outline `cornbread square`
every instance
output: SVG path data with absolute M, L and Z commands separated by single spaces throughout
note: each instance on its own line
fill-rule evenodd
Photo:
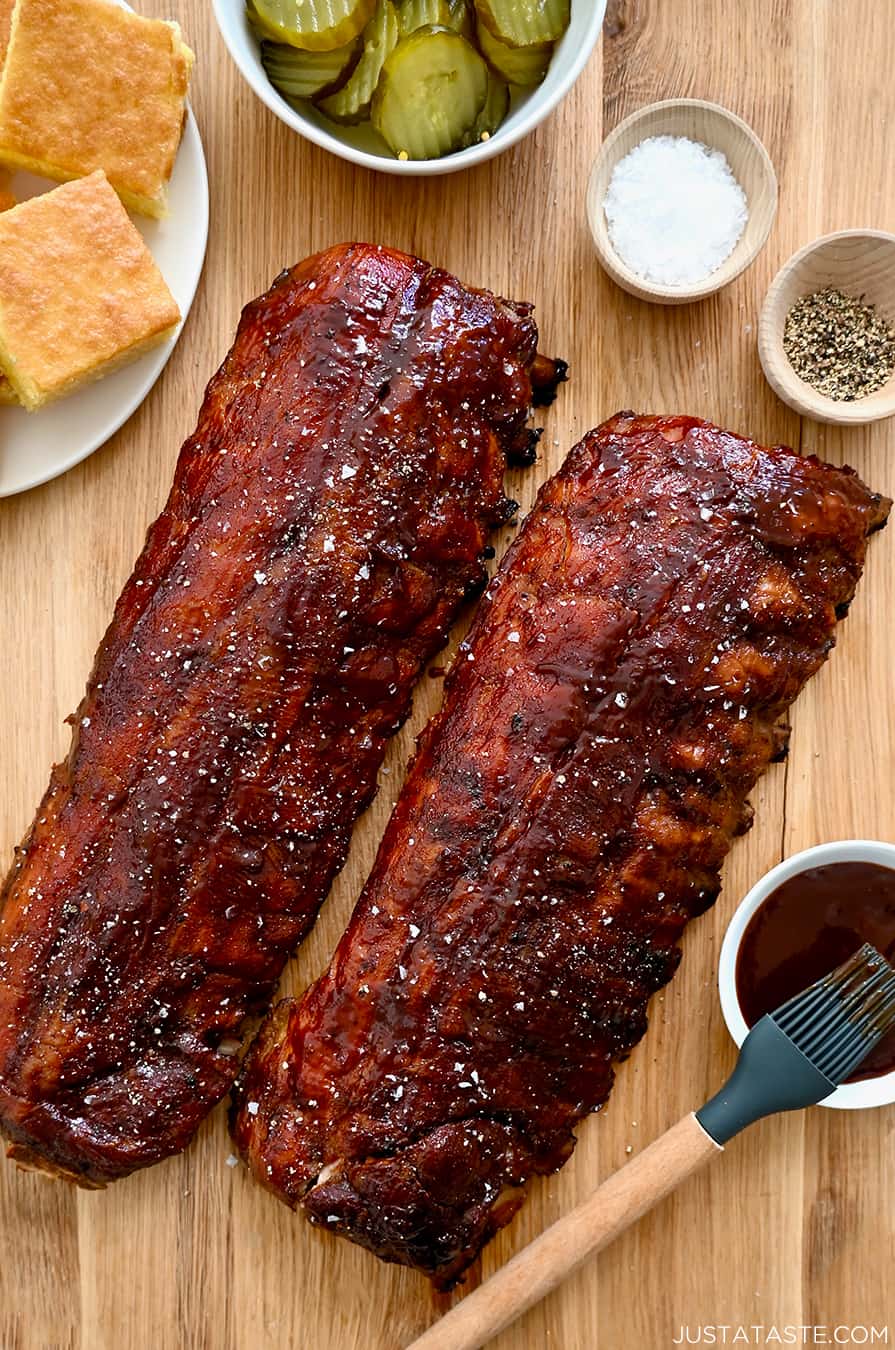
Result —
M 178 24 L 143 18 L 107 0 L 18 0 L 13 9 L 8 47 L 0 79 L 0 162 L 65 182 L 102 168 L 124 202 L 136 211 L 155 218 L 166 214 L 166 188 L 183 131 L 188 83 L 194 56 L 183 42 Z
M 22 403 L 31 411 L 139 355 L 168 336 L 180 320 L 179 310 L 145 243 L 103 173 L 99 171 L 17 205 L 0 216 L 0 366 Z

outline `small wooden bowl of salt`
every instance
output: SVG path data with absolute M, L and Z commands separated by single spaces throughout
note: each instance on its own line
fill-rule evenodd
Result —
M 588 219 L 602 267 L 621 288 L 644 300 L 671 305 L 698 301 L 724 287 L 752 263 L 767 241 L 777 210 L 777 182 L 773 164 L 763 144 L 745 122 L 721 106 L 695 99 L 675 99 L 649 105 L 626 118 L 604 141 L 593 168 L 587 190 Z

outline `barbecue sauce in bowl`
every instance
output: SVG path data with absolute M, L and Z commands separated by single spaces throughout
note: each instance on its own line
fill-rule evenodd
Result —
M 849 958 L 865 941 L 873 944 L 890 963 L 895 964 L 895 869 L 863 861 L 845 861 L 807 869 L 789 878 L 774 890 L 757 909 L 746 928 L 739 947 L 736 966 L 736 991 L 743 1017 L 749 1026 Z M 895 1031 L 885 1038 L 851 1076 L 849 1082 L 880 1076 L 895 1070 Z

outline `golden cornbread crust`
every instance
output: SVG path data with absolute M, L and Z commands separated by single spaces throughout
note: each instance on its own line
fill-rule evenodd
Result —
M 0 366 L 22 403 L 31 410 L 141 354 L 171 333 L 180 318 L 179 310 L 146 245 L 102 171 L 29 200 L 0 215 Z
M 0 77 L 0 162 L 63 181 L 82 176 L 101 168 L 126 204 L 144 214 L 156 217 L 166 214 L 166 189 L 183 130 L 186 97 L 194 56 L 182 40 L 178 24 L 143 18 L 107 0 L 19 0 L 13 10 L 7 55 Z
M 9 35 L 12 11 L 15 4 L 15 0 L 0 0 L 0 65 L 2 65 L 5 56 Z
M 10 189 L 10 181 L 9 174 L 0 168 L 0 211 L 6 210 L 15 205 L 15 198 Z M 16 404 L 18 401 L 12 388 L 5 376 L 0 375 L 0 405 Z M 3 10 L 8 0 L 0 0 L 0 60 L 2 60 L 3 42 Z M 7 7 L 11 9 L 11 3 Z

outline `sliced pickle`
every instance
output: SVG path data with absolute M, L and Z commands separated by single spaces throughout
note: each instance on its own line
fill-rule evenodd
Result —
M 361 33 L 373 14 L 377 0 L 246 0 L 250 21 L 269 38 L 307 51 L 330 51 L 350 43 Z
M 497 39 L 512 47 L 528 47 L 555 41 L 562 37 L 570 23 L 570 0 L 475 0 L 476 10 L 483 23 Z
M 471 37 L 472 26 L 470 13 L 465 0 L 401 0 L 399 11 L 399 20 L 402 38 L 422 27 L 429 26 L 442 26 Z
M 487 141 L 498 129 L 509 111 L 510 95 L 507 83 L 497 75 L 489 72 L 489 85 L 484 106 L 472 126 L 464 136 L 458 148 L 467 148 L 479 143 Z
M 331 93 L 341 87 L 358 64 L 363 49 L 360 38 L 351 43 L 331 51 L 311 52 L 266 40 L 261 43 L 261 62 L 271 83 L 289 102 Z
M 427 27 L 418 30 L 401 40 L 386 62 L 372 104 L 372 123 L 398 157 L 418 160 L 436 158 L 458 148 L 485 105 L 489 84 L 488 67 L 470 42 L 460 34 L 442 27 Z
M 319 109 L 333 120 L 345 124 L 355 124 L 369 116 L 371 102 L 385 62 L 398 43 L 399 37 L 399 25 L 397 13 L 392 0 L 378 0 L 376 11 L 363 32 L 363 55 L 344 87 L 319 101 Z
M 450 20 L 447 26 L 459 32 L 472 41 L 474 37 L 474 13 L 470 0 L 448 0 L 450 15 Z
M 477 25 L 477 37 L 482 53 L 493 70 L 513 85 L 526 86 L 539 84 L 547 73 L 554 48 L 552 43 L 526 47 L 511 47 L 494 37 L 485 24 L 479 21 Z
M 399 20 L 401 36 L 405 37 L 422 27 L 431 26 L 452 27 L 450 20 L 450 8 L 447 0 L 402 0 L 399 9 Z

